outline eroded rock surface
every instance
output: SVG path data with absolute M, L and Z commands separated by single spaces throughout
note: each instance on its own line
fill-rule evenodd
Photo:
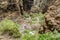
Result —
M 54 5 L 49 6 L 47 12 L 45 14 L 45 21 L 42 25 L 44 29 L 43 28 L 44 31 L 48 30 L 53 31 L 56 29 L 58 31 L 60 31 L 60 0 L 54 0 L 56 1 L 52 4 Z

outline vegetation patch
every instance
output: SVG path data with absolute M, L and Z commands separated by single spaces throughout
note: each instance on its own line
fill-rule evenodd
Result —
M 19 25 L 16 23 L 15 23 L 11 20 L 6 19 L 0 22 L 0 34 L 2 34 L 7 31 L 7 33 L 8 31 L 10 35 L 14 37 L 20 37 L 21 33 L 19 31 Z
M 36 14 L 32 14 L 31 19 L 32 19 L 31 22 L 32 24 L 36 23 L 40 23 L 41 24 L 44 19 L 44 15 L 41 13 L 34 13 Z
M 24 32 L 26 33 L 22 36 L 21 36 L 20 40 L 35 40 L 35 37 L 37 36 L 33 35 L 34 33 L 33 32 L 29 30 L 25 30 Z
M 37 23 L 41 24 L 44 19 L 44 14 L 40 13 L 35 13 L 31 15 L 30 15 L 26 13 L 25 15 L 24 13 L 24 19 L 28 19 L 30 20 L 30 24 L 34 24 Z M 27 21 L 28 21 L 29 20 L 27 20 Z
M 28 31 L 30 32 L 26 31 L 25 30 L 26 34 L 19 39 L 21 40 L 60 40 L 60 33 L 56 32 L 50 32 L 43 34 L 36 34 L 32 35 L 31 36 L 30 31 Z M 32 33 L 33 33 L 33 32 L 32 31 Z

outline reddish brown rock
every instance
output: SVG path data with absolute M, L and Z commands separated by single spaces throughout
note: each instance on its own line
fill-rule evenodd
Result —
M 44 19 L 45 23 L 44 21 L 42 26 L 44 29 L 42 30 L 46 31 L 46 29 L 51 30 L 49 31 L 54 31 L 56 29 L 58 31 L 60 31 L 60 0 L 55 0 L 55 2 L 53 2 L 53 5 L 49 6 L 47 12 L 45 14 L 45 21 Z

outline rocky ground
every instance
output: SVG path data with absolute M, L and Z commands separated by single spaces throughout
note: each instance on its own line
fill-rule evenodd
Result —
M 47 12 L 45 14 L 45 19 L 42 25 L 44 29 L 45 30 L 54 31 L 55 29 L 60 32 L 60 0 L 56 0 L 53 4 L 54 5 L 49 6 Z
M 20 13 L 16 11 L 14 12 L 14 11 L 12 12 L 10 11 L 8 12 L 4 10 L 3 12 L 2 10 L 0 11 L 0 21 L 4 19 L 7 18 L 7 19 L 10 19 L 19 24 L 19 25 L 21 25 L 21 30 L 20 30 L 21 32 L 24 31 L 26 29 L 32 30 L 32 31 L 36 29 L 39 29 L 40 28 L 39 33 L 41 33 L 42 32 L 43 33 L 43 32 L 53 31 L 56 30 L 60 32 L 60 0 L 53 0 L 53 1 L 48 2 L 48 4 L 46 2 L 42 4 L 42 5 L 44 4 L 44 9 L 42 8 L 41 12 L 42 11 L 42 13 L 44 13 L 45 19 L 44 22 L 42 24 L 36 23 L 32 25 L 29 24 L 30 21 L 32 20 L 30 18 L 27 18 L 27 19 L 23 19 L 23 16 L 22 17 Z M 5 35 L 0 36 L 0 40 L 18 40 L 18 38 L 12 38 L 6 34 Z M 35 11 L 36 12 L 37 11 L 37 12 L 40 12 L 39 6 L 38 8 L 36 8 L 37 6 L 36 7 L 33 6 L 31 10 L 33 12 Z M 35 7 L 33 8 L 33 7 Z M 37 27 L 37 26 L 39 26 Z M 43 1 L 44 2 L 44 1 Z M 51 4 L 50 4 L 51 3 Z M 49 4 L 50 4 L 50 5 Z M 41 6 L 42 7 L 42 6 Z M 47 8 L 46 8 L 47 7 Z M 4 11 L 5 11 L 5 12 Z
M 39 30 L 40 24 L 37 22 L 40 20 L 36 18 L 38 21 L 35 23 L 31 25 L 30 22 L 31 24 L 32 19 L 30 17 L 28 18 L 23 19 L 25 18 L 19 14 L 16 13 L 18 12 L 10 12 L 2 14 L 0 16 L 1 17 L 0 21 L 1 21 L 7 18 L 8 19 L 9 19 L 19 24 L 20 26 L 19 30 L 20 28 L 20 32 L 22 32 L 23 34 L 24 30 L 31 30 L 32 31 Z M 19 38 L 14 38 L 8 35 L 9 34 L 5 34 L 0 36 L 0 40 L 19 40 Z

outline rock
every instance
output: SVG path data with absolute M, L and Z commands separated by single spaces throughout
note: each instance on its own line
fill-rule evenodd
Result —
M 54 0 L 34 0 L 33 7 L 32 5 L 31 11 L 34 12 L 38 12 L 36 13 L 40 12 L 45 13 L 47 10 L 49 6 L 53 4 Z
M 0 8 L 5 8 L 3 9 L 7 8 L 8 2 L 8 0 L 0 0 Z
M 46 31 L 46 29 L 51 30 L 49 31 L 54 31 L 56 29 L 58 31 L 60 31 L 60 7 L 59 3 L 60 5 L 60 0 L 55 0 L 54 4 L 48 7 L 48 9 L 46 13 L 45 14 L 45 21 L 42 26 L 44 29 L 45 27 L 44 31 Z M 45 24 L 44 25 L 44 23 L 45 23 Z

